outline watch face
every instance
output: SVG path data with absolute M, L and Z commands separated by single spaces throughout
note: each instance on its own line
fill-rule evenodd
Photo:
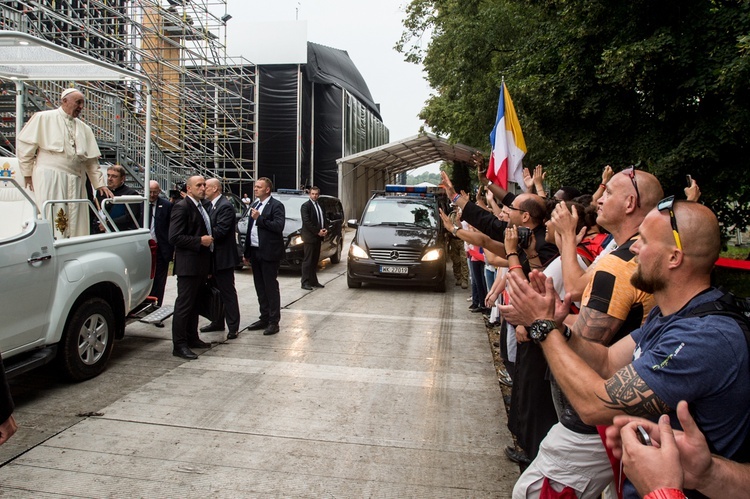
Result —
M 529 331 L 529 335 L 532 340 L 538 341 L 543 333 L 540 330 L 540 324 L 536 322 L 534 322 L 531 326 Z
M 529 330 L 529 335 L 531 339 L 537 342 L 541 342 L 545 339 L 549 332 L 556 328 L 557 326 L 554 321 L 546 320 L 537 320 L 532 323 Z

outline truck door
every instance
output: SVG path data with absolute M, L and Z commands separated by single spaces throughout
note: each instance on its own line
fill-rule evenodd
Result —
M 55 263 L 52 258 L 53 244 L 50 228 L 47 221 L 33 219 L 33 205 L 28 206 L 29 201 L 19 192 L 14 193 L 10 189 L 18 189 L 8 182 L 3 185 L 0 181 L 0 211 L 3 215 L 0 221 L 0 266 L 0 349 L 4 355 L 13 354 L 13 350 L 36 343 L 42 343 L 48 321 L 49 307 L 53 290 L 56 286 Z

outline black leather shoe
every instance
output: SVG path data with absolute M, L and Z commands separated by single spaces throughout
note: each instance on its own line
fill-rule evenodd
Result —
M 260 330 L 265 329 L 268 325 L 268 323 L 264 321 L 260 320 L 258 320 L 247 327 L 248 330 Z
M 224 331 L 224 326 L 220 324 L 214 323 L 213 322 L 209 324 L 200 328 L 200 332 L 206 333 L 209 332 L 219 332 Z
M 507 457 L 512 461 L 522 465 L 528 465 L 531 461 L 526 454 L 522 451 L 515 448 L 511 446 L 507 446 L 504 450 Z
M 301 284 L 301 289 L 308 290 L 313 290 L 313 287 L 309 285 L 303 284 L 302 286 Z
M 314 288 L 324 288 L 325 286 L 323 284 L 319 283 L 313 285 Z
M 182 346 L 180 347 L 175 347 L 172 352 L 173 356 L 174 356 L 189 360 L 193 360 L 199 357 L 186 346 Z
M 239 333 L 238 331 L 229 331 L 229 333 L 227 335 L 227 340 L 230 340 L 235 339 L 238 337 Z
M 269 324 L 266 328 L 263 333 L 263 335 L 272 335 L 276 334 L 280 331 L 279 326 L 278 324 Z
M 191 348 L 200 348 L 204 349 L 209 348 L 211 347 L 211 343 L 204 342 L 201 340 L 195 340 L 197 341 L 189 342 L 188 346 Z

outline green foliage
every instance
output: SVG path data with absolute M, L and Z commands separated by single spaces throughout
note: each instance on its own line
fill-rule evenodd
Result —
M 423 182 L 428 182 L 438 186 L 441 182 L 440 174 L 438 173 L 424 172 L 417 175 L 413 175 L 409 174 L 406 178 L 406 185 L 415 185 L 419 184 Z
M 616 170 L 634 163 L 658 176 L 666 193 L 681 194 L 686 173 L 693 174 L 703 193 L 703 200 L 715 210 L 725 227 L 750 225 L 750 155 L 746 149 L 750 130 L 750 1 L 682 0 L 616 2 L 612 0 L 413 0 L 407 10 L 404 34 L 397 45 L 408 60 L 423 63 L 434 93 L 420 115 L 434 131 L 478 148 L 489 149 L 488 135 L 494 123 L 501 79 L 505 79 L 516 106 L 528 147 L 525 165 L 544 164 L 552 189 L 569 184 L 592 192 L 600 181 L 601 167 L 610 163 Z

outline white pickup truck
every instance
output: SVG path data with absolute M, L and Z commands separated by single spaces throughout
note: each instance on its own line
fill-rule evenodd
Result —
M 150 291 L 155 267 L 156 243 L 150 239 L 149 229 L 119 231 L 55 240 L 52 211 L 42 207 L 42 215 L 20 177 L 16 158 L 0 158 L 0 347 L 7 371 L 11 376 L 56 359 L 67 376 L 75 381 L 87 379 L 102 373 L 111 354 L 115 339 L 123 337 L 126 324 L 129 319 L 161 320 L 170 312 L 163 307 L 149 317 L 137 312 Z M 148 186 L 150 177 L 152 87 L 148 76 L 91 57 L 25 33 L 0 30 L 0 80 L 16 83 L 16 135 L 20 132 L 25 109 L 26 85 L 53 82 L 66 86 L 75 81 L 118 82 L 143 96 L 143 148 L 131 151 L 145 171 L 143 185 Z M 114 199 L 115 203 L 141 202 L 144 198 L 125 196 Z M 108 228 L 114 225 L 106 213 L 107 221 L 100 219 Z M 92 208 L 88 200 L 75 200 Z
M 127 319 L 150 293 L 155 263 L 155 242 L 151 240 L 148 229 L 113 232 L 62 239 L 53 239 L 53 221 L 39 213 L 31 193 L 25 189 L 15 158 L 0 158 L 0 312 L 0 348 L 8 374 L 13 376 L 55 359 L 68 379 L 79 381 L 96 376 L 104 370 L 113 348 L 115 339 L 123 337 Z M 89 200 L 78 200 L 87 206 Z

